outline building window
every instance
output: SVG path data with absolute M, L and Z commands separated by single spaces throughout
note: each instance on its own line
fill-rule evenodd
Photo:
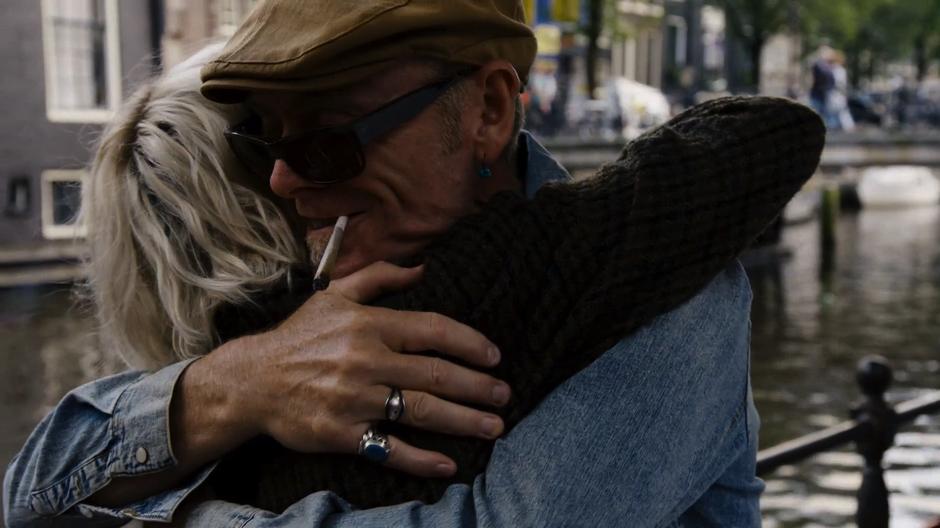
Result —
M 687 41 L 687 25 L 684 18 L 672 15 L 667 18 L 667 49 L 672 52 L 671 60 L 674 66 L 686 66 Z
M 216 32 L 217 36 L 231 37 L 244 19 L 257 2 L 257 0 L 216 0 L 215 8 L 217 21 Z
M 46 91 L 47 115 L 50 121 L 60 122 L 98 123 L 108 121 L 121 100 L 120 47 L 117 0 L 42 0 L 43 33 Z
M 724 69 L 725 53 L 725 37 L 726 21 L 724 11 L 714 6 L 703 6 L 701 12 L 702 39 L 701 44 L 703 48 L 703 61 L 705 69 L 719 76 Z
M 52 170 L 42 172 L 41 194 L 42 202 L 41 216 L 43 236 L 48 239 L 55 239 L 83 237 L 87 234 L 86 226 L 79 223 L 78 218 L 81 202 L 82 185 L 87 177 L 87 172 L 79 170 Z

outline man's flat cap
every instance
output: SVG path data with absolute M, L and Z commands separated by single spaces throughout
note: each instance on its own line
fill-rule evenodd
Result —
M 512 62 L 524 83 L 536 53 L 536 39 L 526 24 L 522 0 L 262 0 L 250 14 L 217 59 L 206 65 L 202 72 L 203 94 L 210 99 L 222 102 L 234 102 L 244 99 L 248 92 L 264 90 L 327 91 L 347 88 L 367 78 L 396 59 L 427 58 L 462 64 L 480 65 L 496 58 Z

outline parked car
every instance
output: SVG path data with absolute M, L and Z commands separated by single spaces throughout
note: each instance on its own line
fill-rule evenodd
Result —
M 611 122 L 619 125 L 622 135 L 630 140 L 646 130 L 666 122 L 671 116 L 671 106 L 665 95 L 659 89 L 635 81 L 620 77 L 610 79 L 606 87 L 607 97 L 611 102 L 610 107 L 613 112 Z

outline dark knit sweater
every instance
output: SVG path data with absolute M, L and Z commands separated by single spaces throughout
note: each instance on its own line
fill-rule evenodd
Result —
M 604 167 L 591 179 L 574 183 L 545 185 L 531 201 L 512 193 L 497 194 L 480 213 L 461 220 L 426 252 L 424 278 L 415 288 L 381 302 L 399 309 L 439 312 L 478 329 L 501 348 L 503 361 L 489 372 L 513 387 L 513 400 L 499 413 L 509 431 L 553 389 L 579 371 L 620 339 L 690 299 L 714 278 L 779 214 L 786 203 L 815 172 L 824 144 L 825 129 L 819 117 L 806 107 L 783 99 L 735 96 L 696 106 L 630 143 L 617 161 Z M 451 479 L 421 479 L 375 465 L 355 455 L 299 454 L 283 449 L 270 439 L 258 439 L 228 456 L 214 475 L 214 486 L 221 497 L 278 512 L 316 490 L 331 490 L 360 508 L 388 505 L 415 499 L 433 503 L 451 483 L 469 483 L 486 468 L 494 443 L 482 439 L 453 437 L 386 423 L 385 430 L 416 446 L 442 452 L 457 461 L 458 473 Z M 226 312 L 219 320 L 220 332 L 232 336 L 276 322 L 309 295 L 309 281 L 261 302 L 261 311 Z

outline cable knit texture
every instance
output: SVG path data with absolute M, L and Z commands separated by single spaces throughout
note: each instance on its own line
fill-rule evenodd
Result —
M 816 170 L 825 141 L 825 129 L 819 117 L 805 106 L 783 99 L 760 97 L 730 97 L 696 106 L 628 144 L 617 161 L 602 168 L 594 177 L 580 182 L 545 185 L 531 201 L 512 193 L 497 194 L 480 213 L 461 220 L 425 253 L 426 270 L 422 282 L 410 291 L 381 300 L 380 304 L 400 309 L 439 312 L 482 331 L 504 352 L 501 364 L 489 371 L 513 387 L 513 400 L 500 413 L 509 431 L 553 389 L 593 361 L 615 342 L 690 299 L 735 258 L 768 225 Z M 437 434 L 386 423 L 383 429 L 416 446 L 445 453 L 457 462 L 458 474 L 450 479 L 420 479 L 376 465 L 354 455 L 292 453 L 266 438 L 249 443 L 226 458 L 215 475 L 213 484 L 221 497 L 278 512 L 316 490 L 331 490 L 358 507 L 373 507 L 417 500 L 434 503 L 451 483 L 470 483 L 486 466 L 495 442 Z M 217 321 L 224 338 L 259 330 L 285 316 L 309 296 L 309 280 L 299 282 L 262 300 L 255 308 L 239 307 L 223 311 Z

